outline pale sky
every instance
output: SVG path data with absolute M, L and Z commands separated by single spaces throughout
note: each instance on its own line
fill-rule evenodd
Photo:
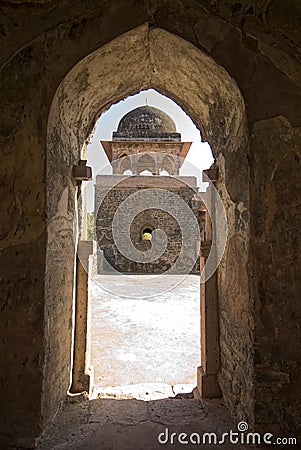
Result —
M 101 115 L 97 123 L 93 137 L 87 149 L 87 165 L 92 167 L 93 173 L 93 180 L 87 183 L 87 212 L 93 211 L 94 207 L 94 190 L 95 176 L 99 174 L 108 174 L 112 173 L 111 167 L 100 142 L 102 140 L 112 140 L 112 131 L 116 131 L 120 120 L 126 113 L 140 106 L 147 104 L 158 108 L 164 111 L 174 120 L 177 130 L 181 135 L 181 141 L 193 142 L 182 167 L 180 171 L 180 175 L 185 175 L 196 176 L 198 180 L 198 186 L 204 191 L 206 184 L 201 182 L 201 177 L 202 170 L 209 168 L 213 161 L 212 153 L 209 144 L 201 141 L 200 133 L 190 118 L 175 102 L 151 89 L 129 97 L 112 106 L 108 111 Z

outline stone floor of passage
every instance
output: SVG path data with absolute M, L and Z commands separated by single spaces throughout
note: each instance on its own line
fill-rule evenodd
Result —
M 117 399 L 111 398 L 90 400 L 83 395 L 68 397 L 63 409 L 49 425 L 44 436 L 39 445 L 39 450 L 156 450 L 171 449 L 175 450 L 184 449 L 195 450 L 199 448 L 206 449 L 220 448 L 224 450 L 237 449 L 254 449 L 251 445 L 245 447 L 239 444 L 234 444 L 222 438 L 223 433 L 228 433 L 231 429 L 237 433 L 237 424 L 233 424 L 220 400 L 208 401 L 183 396 L 147 401 L 132 399 Z
M 222 435 L 231 429 L 237 432 L 237 426 L 231 420 L 220 398 L 212 401 L 200 399 L 196 390 L 196 369 L 200 362 L 199 277 L 194 275 L 155 277 L 147 275 L 138 275 L 127 277 L 115 275 L 102 275 L 94 278 L 92 285 L 92 339 L 91 362 L 94 367 L 95 379 L 92 398 L 88 398 L 87 394 L 69 395 L 62 409 L 48 426 L 38 448 L 42 450 L 139 450 L 180 449 L 211 449 L 219 446 L 223 449 L 244 449 L 242 445 L 226 442 L 219 444 Z

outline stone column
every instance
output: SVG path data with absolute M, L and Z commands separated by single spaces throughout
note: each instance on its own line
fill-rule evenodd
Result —
M 208 280 L 201 284 L 200 312 L 201 322 L 201 365 L 197 370 L 197 387 L 201 397 L 208 398 L 216 398 L 221 396 L 221 392 L 217 378 L 220 362 L 219 326 L 218 303 L 217 276 L 216 270 L 213 275 Z M 204 269 L 204 278 L 206 281 L 206 271 L 205 267 L 207 259 L 211 250 L 215 251 L 214 246 L 212 249 L 212 232 L 210 224 L 210 219 L 213 224 L 215 220 L 214 207 L 215 203 L 214 201 L 215 191 L 210 185 L 208 189 L 211 217 L 206 212 L 205 239 L 201 244 L 201 251 L 200 266 L 201 274 Z
M 177 175 L 177 176 L 179 175 L 179 171 L 181 166 L 181 158 L 179 156 L 175 156 L 177 157 L 174 157 L 174 174 L 172 175 Z
M 158 153 L 160 154 L 157 154 L 153 155 L 155 160 L 155 175 L 160 175 L 161 169 L 162 171 L 162 154 Z
M 93 385 L 93 369 L 90 365 L 90 320 L 91 322 L 90 313 L 91 293 L 89 285 L 89 278 L 90 266 L 93 262 L 89 255 L 93 255 L 93 241 L 80 241 L 78 245 L 76 281 L 75 317 L 74 333 L 73 356 L 72 384 L 69 392 L 76 393 L 87 391 L 90 395 Z
M 135 175 L 137 175 L 138 169 L 138 160 L 137 155 L 132 155 L 130 156 L 131 160 L 132 174 Z

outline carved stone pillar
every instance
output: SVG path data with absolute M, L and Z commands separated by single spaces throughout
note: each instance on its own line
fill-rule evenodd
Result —
M 217 275 L 216 271 L 205 283 L 201 283 L 201 300 L 200 304 L 201 328 L 201 365 L 197 370 L 197 386 L 201 396 L 207 398 L 213 398 L 220 397 L 221 393 L 217 379 L 218 369 L 219 371 L 220 354 L 218 324 L 217 286 Z M 210 249 L 211 241 L 202 243 L 201 248 L 201 271 L 204 269 Z
M 78 245 L 76 280 L 75 316 L 74 333 L 73 358 L 72 381 L 70 392 L 75 393 L 86 391 L 90 394 L 93 386 L 93 369 L 90 365 L 90 310 L 91 294 L 89 286 L 89 267 L 93 260 L 89 258 L 93 253 L 93 241 L 80 241 Z
M 218 304 L 217 271 L 207 280 L 206 268 L 206 262 L 211 249 L 214 253 L 215 249 L 212 245 L 212 229 L 210 221 L 214 224 L 215 220 L 215 198 L 215 189 L 210 185 L 207 192 L 209 196 L 211 218 L 206 212 L 205 239 L 201 244 L 200 270 L 204 272 L 202 278 L 207 281 L 201 284 L 200 312 L 201 322 L 201 365 L 197 370 L 197 387 L 201 397 L 208 398 L 216 398 L 221 396 L 221 391 L 217 379 L 220 363 L 219 323 Z

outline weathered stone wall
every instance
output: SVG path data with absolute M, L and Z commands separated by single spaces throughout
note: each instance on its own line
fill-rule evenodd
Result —
M 97 12 L 87 5 L 77 3 L 82 13 L 88 13 L 91 27 L 85 28 L 87 19 L 78 16 L 75 3 L 67 5 L 56 1 L 45 5 L 28 2 L 25 7 L 8 2 L 1 11 L 0 95 L 1 99 L 0 122 L 0 139 L 2 152 L 1 179 L 1 306 L 0 330 L 7 330 L 0 340 L 1 359 L 0 364 L 1 379 L 0 436 L 3 441 L 30 448 L 46 423 L 63 401 L 70 383 L 71 348 L 69 348 L 72 321 L 72 280 L 74 243 L 73 228 L 69 222 L 63 247 L 57 247 L 56 264 L 52 266 L 51 278 L 56 288 L 57 295 L 47 289 L 46 251 L 48 238 L 46 200 L 47 193 L 46 174 L 47 123 L 52 100 L 61 81 L 74 64 L 88 53 L 106 42 L 105 33 L 83 37 L 84 30 L 97 30 L 101 16 L 107 30 L 112 28 L 117 35 L 140 23 L 143 12 L 138 2 L 134 2 L 132 12 L 128 17 L 131 25 L 121 24 L 119 13 L 112 7 L 104 19 L 103 8 Z M 62 138 L 62 129 L 57 130 L 57 147 L 48 156 L 48 163 L 57 181 L 48 188 L 54 195 L 53 207 L 58 211 L 60 200 L 65 214 L 73 223 L 74 199 L 74 182 L 66 189 L 72 169 L 73 159 L 69 154 L 71 140 Z M 62 216 L 60 235 L 64 234 L 65 220 Z M 74 149 L 78 156 L 83 140 Z M 128 2 L 122 6 L 126 9 L 132 4 Z M 71 11 L 72 18 L 70 23 L 68 18 Z
M 250 282 L 248 276 L 249 244 L 249 178 L 248 168 L 246 162 L 246 148 L 240 148 L 233 155 L 225 153 L 217 158 L 217 162 L 219 173 L 217 188 L 227 212 L 227 242 L 223 258 L 218 268 L 218 291 L 221 362 L 219 377 L 219 383 L 229 409 L 234 412 L 237 420 L 247 420 L 250 426 L 254 426 L 254 402 L 253 397 L 254 381 L 253 318 L 253 303 L 250 293 Z M 230 170 L 228 165 L 232 158 L 235 162 L 236 170 L 240 170 L 240 183 L 231 190 L 226 178 Z
M 126 178 L 103 175 L 97 177 L 95 188 L 95 200 L 96 234 L 98 246 L 103 252 L 105 262 L 101 262 L 101 266 L 108 269 L 111 267 L 119 272 L 140 273 L 160 273 L 165 272 L 172 268 L 179 257 L 182 249 L 184 253 L 182 229 L 188 234 L 191 227 L 191 218 L 186 211 L 180 211 L 181 201 L 187 204 L 199 225 L 201 234 L 201 228 L 200 217 L 198 209 L 192 209 L 192 200 L 197 191 L 185 184 L 185 177 L 181 177 L 181 181 L 174 178 L 162 177 L 151 177 L 135 176 Z M 128 214 L 131 219 L 130 236 L 127 236 L 127 231 L 124 223 L 124 235 L 135 247 L 139 252 L 146 252 L 155 244 L 154 240 L 150 241 L 142 241 L 142 229 L 149 227 L 154 230 L 161 230 L 167 235 L 167 244 L 164 253 L 158 258 L 150 262 L 138 262 L 125 256 L 130 253 L 128 247 L 124 255 L 120 250 L 113 235 L 113 220 L 120 206 L 132 196 L 139 192 L 143 195 L 146 189 L 155 189 L 157 193 L 156 198 L 161 199 L 162 209 L 153 208 L 151 203 L 145 203 L 140 207 L 141 211 L 136 216 L 133 210 L 128 209 Z M 198 254 L 199 242 L 196 235 L 192 253 L 186 254 L 182 265 L 177 269 L 177 273 L 199 273 L 199 259 Z M 171 199 L 169 212 L 165 210 L 165 202 L 166 192 L 170 192 L 176 196 Z M 107 178 L 114 184 L 110 187 L 104 185 Z M 192 177 L 187 178 L 188 182 L 194 181 Z M 105 180 L 100 183 L 101 179 Z
M 300 275 L 300 229 L 301 225 L 300 208 L 301 176 L 300 170 L 301 128 L 292 126 L 286 118 L 280 116 L 266 120 L 259 121 L 254 125 L 252 141 L 253 157 L 253 173 L 252 196 L 258 213 L 253 216 L 253 232 L 252 247 L 255 264 L 253 269 L 254 287 L 256 340 L 255 345 L 256 395 L 255 399 L 256 415 L 260 420 L 262 429 L 271 428 L 271 432 L 279 433 L 279 417 L 283 418 L 283 433 L 293 433 L 300 436 L 300 413 L 301 409 L 300 396 L 296 392 L 300 390 L 301 344 L 299 323 L 301 318 L 300 305 L 301 282 Z
M 217 186 L 229 207 L 228 215 L 231 231 L 223 265 L 219 271 L 222 361 L 220 379 L 225 399 L 234 416 L 247 416 L 266 429 L 273 423 L 281 431 L 294 435 L 300 416 L 300 312 L 297 270 L 297 219 L 301 215 L 295 198 L 299 160 L 301 116 L 300 23 L 300 2 L 268 1 L 193 1 L 189 0 L 157 1 L 111 1 L 61 2 L 52 1 L 8 2 L 1 5 L 0 110 L 1 170 L 1 313 L 0 366 L 2 385 L 0 412 L 0 434 L 9 440 L 19 439 L 21 445 L 31 445 L 27 439 L 36 437 L 63 399 L 70 380 L 65 378 L 63 385 L 59 372 L 67 373 L 70 362 L 63 361 L 69 352 L 64 342 L 70 321 L 58 325 L 55 321 L 66 300 L 69 310 L 64 317 L 71 318 L 70 289 L 58 297 L 48 295 L 45 283 L 46 251 L 48 236 L 45 205 L 47 189 L 55 185 L 53 205 L 57 209 L 62 197 L 70 200 L 63 210 L 73 213 L 74 185 L 66 181 L 72 170 L 70 151 L 77 157 L 99 113 L 120 99 L 145 87 L 153 87 L 177 101 L 192 118 L 211 145 L 215 156 L 221 153 L 218 164 L 223 175 Z M 51 103 L 61 82 L 57 149 L 47 155 L 47 123 Z M 63 257 L 51 276 L 63 283 L 65 271 L 70 282 L 71 267 Z M 50 165 L 57 155 L 52 171 L 59 174 L 55 184 L 46 185 L 46 156 Z M 245 112 L 252 137 L 251 146 L 243 145 Z M 109 48 L 103 45 L 146 22 L 150 25 L 114 42 Z M 250 253 L 246 256 L 248 232 L 245 207 L 250 210 Z M 65 252 L 73 255 L 74 245 L 70 236 L 66 240 Z M 252 376 L 253 364 L 251 348 L 255 340 L 256 379 Z M 249 206 L 247 200 L 249 182 L 251 187 Z M 246 303 L 247 292 L 246 279 L 251 292 Z M 65 218 L 59 231 L 64 230 Z

